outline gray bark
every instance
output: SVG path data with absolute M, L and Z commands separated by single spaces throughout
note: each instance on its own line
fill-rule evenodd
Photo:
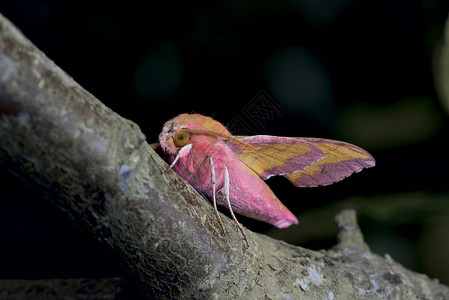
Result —
M 247 249 L 238 229 L 232 221 L 222 215 L 227 234 L 222 232 L 211 205 L 180 177 L 175 174 L 149 146 L 137 125 L 113 112 L 80 86 L 42 53 L 0 14 L 0 161 L 27 182 L 41 190 L 45 198 L 51 201 L 69 217 L 72 222 L 112 249 L 125 272 L 148 298 L 206 299 L 210 298 L 291 299 L 449 299 L 449 288 L 425 276 L 408 270 L 388 257 L 380 257 L 369 250 L 356 223 L 354 211 L 344 211 L 335 218 L 340 230 L 337 245 L 331 250 L 314 251 L 294 246 L 245 230 L 251 245 Z

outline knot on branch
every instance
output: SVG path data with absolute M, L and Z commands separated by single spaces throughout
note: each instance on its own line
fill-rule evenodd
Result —
M 337 237 L 338 241 L 336 248 L 343 250 L 344 249 L 351 248 L 363 252 L 369 252 L 370 250 L 368 245 L 364 241 L 363 236 L 359 227 L 357 223 L 355 210 L 349 209 L 344 209 L 335 217 L 335 221 L 339 229 L 339 232 Z

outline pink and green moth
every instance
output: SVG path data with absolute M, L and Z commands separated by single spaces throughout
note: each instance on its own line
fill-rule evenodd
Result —
M 284 206 L 264 181 L 272 176 L 278 175 L 286 177 L 296 187 L 312 187 L 329 185 L 345 178 L 352 174 L 375 165 L 375 161 L 369 153 L 359 147 L 343 142 L 325 139 L 281 137 L 265 135 L 249 136 L 234 136 L 220 123 L 211 118 L 198 114 L 181 114 L 165 123 L 159 137 L 159 143 L 171 168 L 200 192 L 207 195 L 212 201 L 221 227 L 225 231 L 216 207 L 217 203 L 228 208 L 248 244 L 246 236 L 241 226 L 236 219 L 233 211 L 248 217 L 269 223 L 279 228 L 285 228 L 298 222 L 297 218 Z

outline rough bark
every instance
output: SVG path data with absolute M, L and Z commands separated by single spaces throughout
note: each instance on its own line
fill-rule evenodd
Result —
M 26 181 L 41 190 L 43 195 L 69 216 L 73 223 L 113 250 L 126 273 L 140 288 L 143 294 L 150 298 L 172 298 L 197 299 L 218 298 L 279 299 L 440 299 L 449 298 L 449 288 L 426 276 L 409 271 L 388 257 L 383 258 L 369 251 L 355 220 L 355 211 L 344 211 L 335 218 L 340 229 L 338 246 L 326 251 L 314 251 L 290 245 L 246 230 L 251 245 L 246 248 L 238 229 L 227 217 L 223 217 L 228 234 L 223 234 L 210 204 L 182 179 L 171 171 L 167 171 L 167 166 L 149 146 L 137 125 L 113 112 L 75 82 L 24 37 L 10 22 L 0 15 L 0 161 Z

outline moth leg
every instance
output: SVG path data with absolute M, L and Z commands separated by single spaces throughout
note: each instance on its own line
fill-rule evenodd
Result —
M 249 246 L 249 242 L 247 237 L 241 225 L 237 220 L 235 216 L 231 207 L 230 199 L 229 186 L 229 175 L 227 167 L 225 165 L 225 169 L 224 188 L 225 198 L 228 205 L 229 210 L 234 221 L 237 225 L 239 229 L 244 237 L 247 245 L 248 248 Z
M 212 197 L 214 209 L 216 216 L 222 229 L 226 234 L 227 232 L 221 218 L 218 211 L 216 201 L 216 186 L 215 173 L 213 161 L 211 156 L 209 156 L 209 159 L 211 171 L 211 179 L 212 193 Z
M 171 164 L 167 169 L 167 172 L 170 168 L 171 170 L 175 164 L 179 159 L 182 154 L 187 151 L 186 155 L 191 149 L 192 148 L 192 144 L 188 144 L 188 145 L 183 146 L 178 152 L 174 160 Z

